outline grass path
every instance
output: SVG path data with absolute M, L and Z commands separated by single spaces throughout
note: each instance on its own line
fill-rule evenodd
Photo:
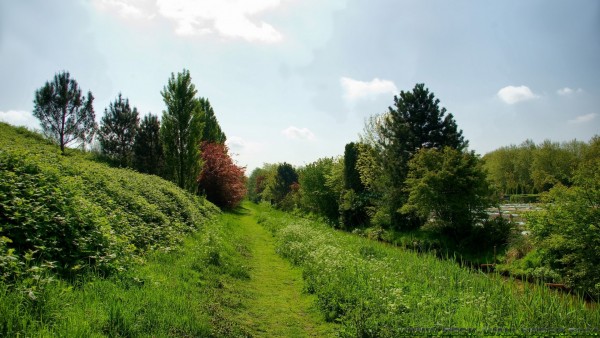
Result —
M 303 283 L 301 271 L 279 256 L 275 250 L 275 241 L 271 233 L 257 223 L 256 212 L 253 205 L 245 204 L 243 209 L 238 209 L 239 213 L 230 213 L 223 216 L 229 221 L 238 225 L 235 231 L 249 252 L 250 279 L 240 283 L 244 294 L 247 295 L 245 311 L 235 314 L 238 318 L 238 322 L 248 330 L 253 336 L 276 337 L 323 337 L 332 336 L 335 331 L 335 324 L 327 323 L 317 309 L 315 303 L 316 298 L 303 292 Z

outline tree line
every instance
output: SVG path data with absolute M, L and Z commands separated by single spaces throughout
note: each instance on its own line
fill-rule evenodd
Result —
M 324 217 L 340 228 L 351 230 L 356 228 L 373 227 L 398 231 L 410 231 L 430 224 L 457 241 L 472 236 L 477 225 L 490 222 L 485 211 L 493 202 L 493 195 L 480 157 L 468 149 L 468 142 L 463 136 L 452 115 L 439 105 L 440 101 L 424 84 L 417 84 L 412 90 L 400 92 L 387 112 L 372 116 L 367 122 L 359 141 L 349 143 L 345 146 L 344 155 L 338 158 L 323 158 L 302 167 L 294 168 L 288 164 L 268 164 L 253 171 L 248 179 L 248 194 L 252 201 L 268 201 L 283 209 L 298 208 Z
M 62 154 L 70 144 L 79 144 L 83 149 L 97 139 L 100 154 L 113 165 L 131 168 L 143 173 L 156 175 L 172 181 L 181 188 L 193 193 L 202 194 L 221 207 L 233 207 L 239 204 L 245 195 L 245 184 L 244 168 L 237 166 L 231 158 L 225 145 L 226 137 L 218 122 L 213 108 L 207 98 L 199 97 L 189 72 L 185 69 L 176 75 L 172 73 L 161 93 L 166 108 L 162 113 L 162 117 L 149 113 L 140 120 L 140 114 L 135 106 L 130 105 L 129 100 L 120 93 L 105 110 L 98 126 L 93 106 L 94 97 L 90 91 L 84 97 L 77 82 L 65 71 L 56 74 L 54 78 L 35 92 L 33 115 L 40 120 L 43 133 L 59 144 Z
M 599 142 L 598 137 L 594 137 L 588 142 L 574 140 L 561 143 L 546 140 L 537 145 L 531 140 L 527 140 L 519 145 L 513 145 L 502 147 L 487 154 L 483 157 L 489 177 L 498 191 L 504 195 L 521 194 L 536 194 L 547 191 L 559 184 L 570 187 L 574 182 L 575 174 L 578 168 L 592 157 L 593 144 Z

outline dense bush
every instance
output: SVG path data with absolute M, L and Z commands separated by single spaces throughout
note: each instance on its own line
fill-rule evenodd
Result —
M 540 252 L 542 260 L 540 265 L 548 268 L 560 274 L 568 286 L 592 296 L 600 300 L 600 174 L 598 170 L 600 166 L 600 159 L 595 159 L 583 164 L 575 177 L 575 185 L 569 188 L 559 185 L 555 187 L 542 198 L 545 203 L 545 210 L 534 212 L 529 215 L 530 226 Z
M 66 277 L 90 269 L 103 273 L 123 269 L 132 260 L 139 259 L 148 250 L 169 250 L 180 241 L 184 235 L 196 230 L 216 209 L 213 205 L 183 191 L 171 183 L 153 176 L 142 175 L 130 170 L 114 169 L 87 159 L 85 154 L 74 151 L 68 156 L 61 156 L 55 147 L 43 142 L 32 133 L 0 123 L 0 278 L 6 281 L 15 280 L 34 267 L 51 269 Z

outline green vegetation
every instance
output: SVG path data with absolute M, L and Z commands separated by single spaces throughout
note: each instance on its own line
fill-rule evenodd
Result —
M 87 97 L 83 97 L 77 81 L 71 78 L 69 72 L 62 71 L 56 74 L 52 82 L 46 82 L 44 86 L 35 92 L 33 115 L 39 119 L 44 134 L 56 141 L 60 146 L 61 152 L 65 154 L 65 147 L 74 142 L 80 142 L 84 145 L 92 141 L 97 128 L 93 106 L 93 96 L 89 91 Z
M 132 167 L 133 163 L 133 154 L 134 143 L 139 126 L 139 114 L 136 107 L 132 109 L 127 98 L 123 99 L 122 94 L 119 93 L 118 98 L 112 103 L 110 103 L 101 120 L 100 128 L 98 133 L 101 150 L 103 155 L 107 156 L 113 162 L 122 167 Z
M 597 332 L 600 316 L 599 311 L 587 309 L 583 300 L 559 294 L 542 286 L 530 284 L 525 285 L 499 276 L 476 273 L 460 267 L 450 260 L 441 260 L 430 254 L 417 254 L 332 229 L 323 223 L 302 219 L 263 206 L 259 218 L 261 224 L 272 231 L 278 243 L 278 252 L 302 268 L 307 290 L 317 296 L 319 307 L 328 320 L 341 323 L 340 335 L 350 337 L 394 337 L 402 335 L 418 335 L 414 328 L 429 328 L 429 334 L 449 334 L 448 328 L 471 329 L 479 334 L 494 334 L 504 329 L 513 334 L 532 334 L 527 328 L 544 328 L 556 334 L 566 327 Z
M 235 286 L 236 292 L 245 295 L 244 307 L 231 314 L 241 326 L 247 328 L 252 336 L 277 337 L 301 337 L 305 336 L 318 337 L 333 336 L 336 330 L 336 326 L 324 321 L 315 304 L 315 297 L 303 292 L 304 286 L 301 269 L 294 267 L 276 253 L 275 247 L 276 243 L 270 232 L 257 223 L 257 206 L 247 203 L 235 213 L 225 214 L 222 219 L 228 223 L 233 231 L 233 240 L 245 255 L 249 271 L 249 279 L 238 282 Z
M 203 124 L 201 118 L 201 112 L 199 102 L 195 97 L 197 92 L 191 78 L 189 71 L 185 69 L 176 76 L 172 73 L 167 85 L 161 93 L 167 109 L 163 113 L 161 123 L 160 136 L 164 151 L 166 167 L 166 177 L 174 182 L 181 188 L 193 193 L 197 191 L 196 181 L 201 169 L 199 145 L 202 139 Z

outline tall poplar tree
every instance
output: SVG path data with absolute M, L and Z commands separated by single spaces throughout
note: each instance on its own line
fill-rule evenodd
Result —
M 99 133 L 99 141 L 102 149 L 102 153 L 106 155 L 121 166 L 128 167 L 132 167 L 133 155 L 133 146 L 139 124 L 139 115 L 136 107 L 132 109 L 127 98 L 123 98 L 120 92 L 118 98 L 105 109 L 105 113 L 102 118 Z
M 204 126 L 203 130 L 202 141 L 205 141 L 209 143 L 213 143 L 224 144 L 226 140 L 226 137 L 219 124 L 217 120 L 213 109 L 208 99 L 206 98 L 199 98 L 198 103 L 200 107 L 202 119 Z
M 200 172 L 200 145 L 203 127 L 200 107 L 196 97 L 197 91 L 191 80 L 190 71 L 184 70 L 176 76 L 172 73 L 167 85 L 161 92 L 167 109 L 163 111 L 160 135 L 164 150 L 167 177 L 177 184 L 178 186 L 191 192 L 196 192 L 197 188 L 196 180 Z
M 44 86 L 35 92 L 33 115 L 40 120 L 41 126 L 44 133 L 54 139 L 60 146 L 61 152 L 65 154 L 65 147 L 71 143 L 78 141 L 84 144 L 92 141 L 97 128 L 93 106 L 93 97 L 91 92 L 87 92 L 87 97 L 82 96 L 81 90 L 75 80 L 71 78 L 69 72 L 64 71 L 55 75 L 52 82 L 46 82 Z

